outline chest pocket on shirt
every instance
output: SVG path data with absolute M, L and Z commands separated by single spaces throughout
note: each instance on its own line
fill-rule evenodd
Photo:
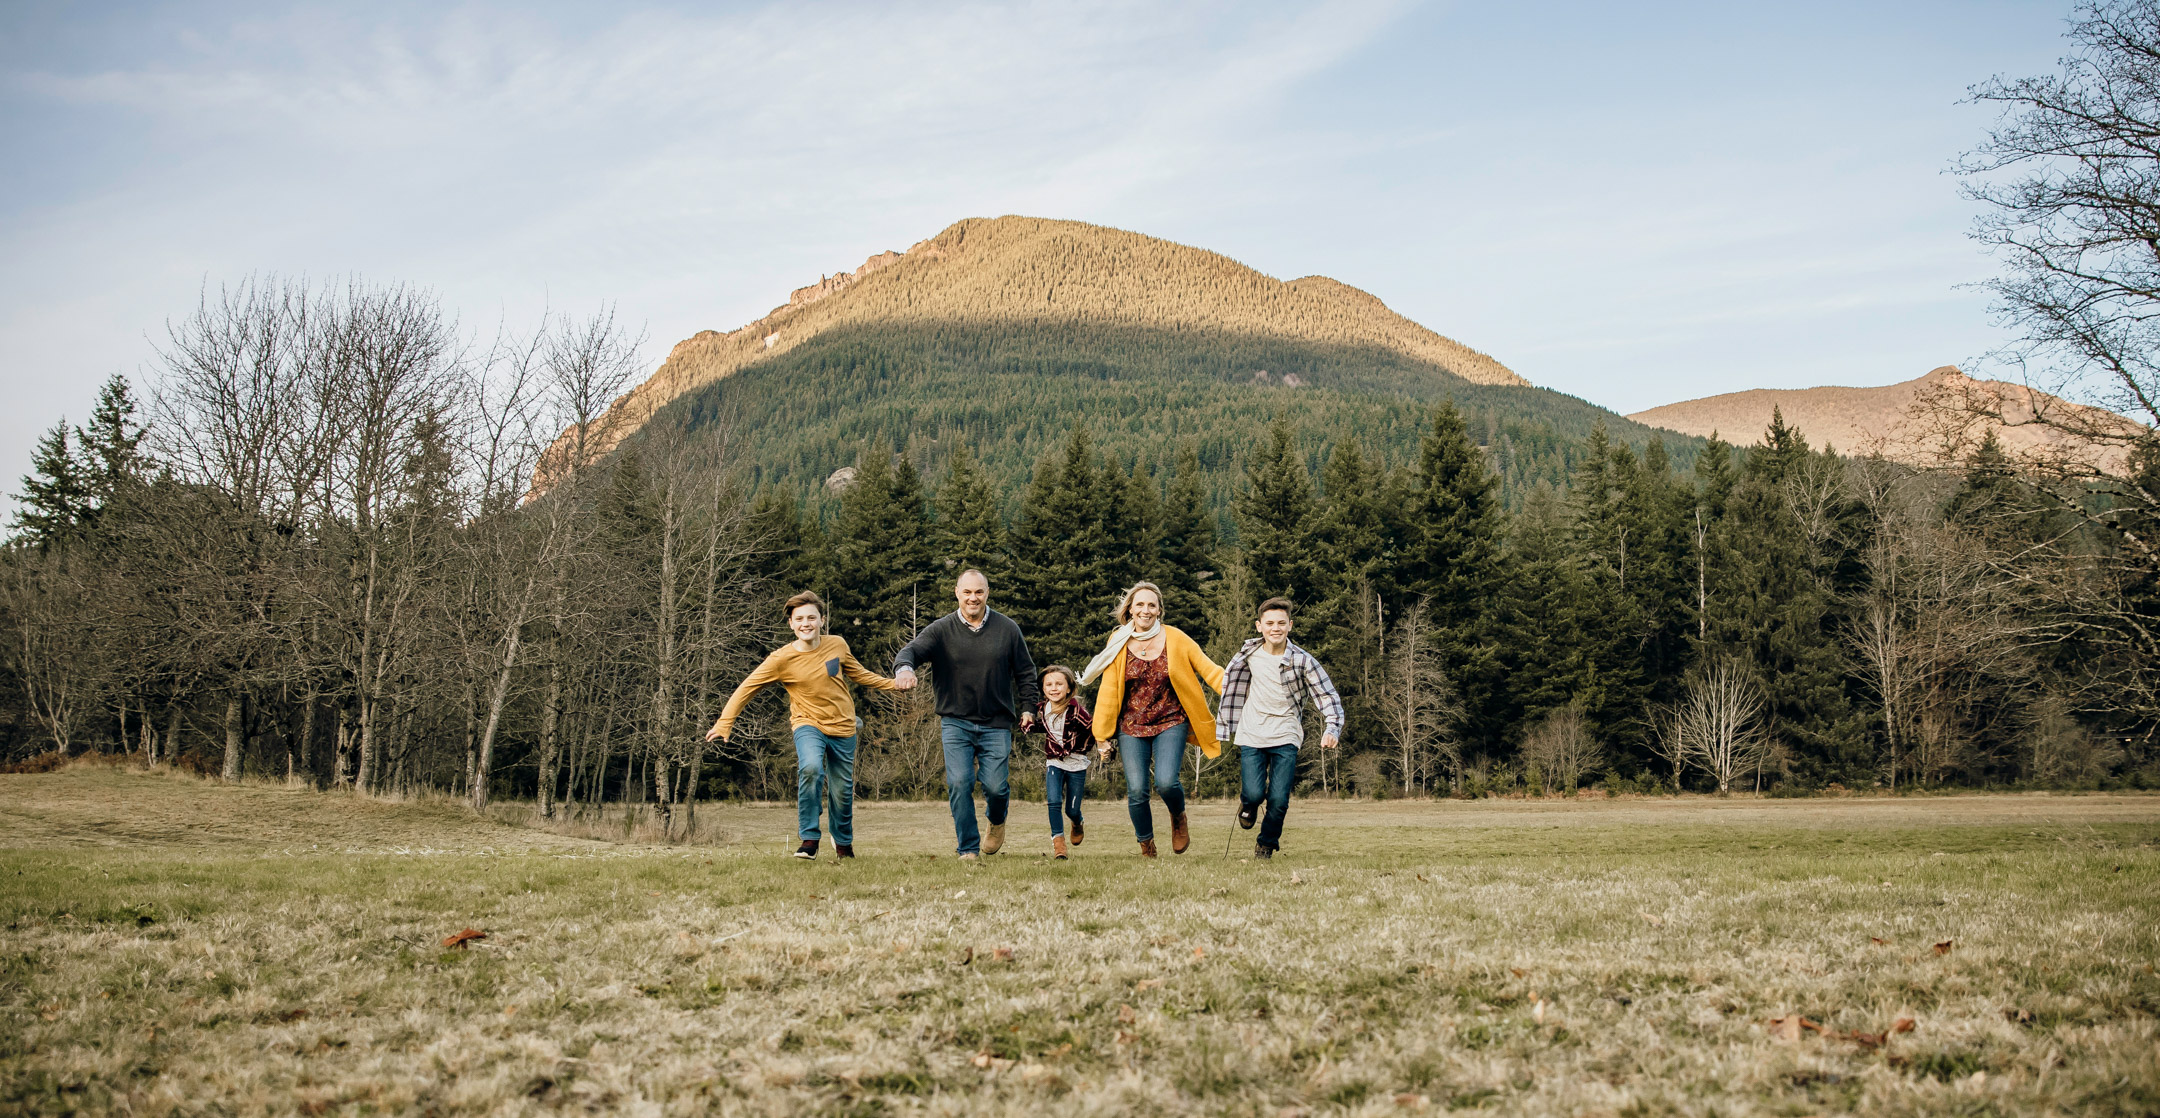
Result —
M 841 673 L 841 660 L 836 657 L 827 660 L 824 665 L 826 672 L 829 677 L 838 678 Z

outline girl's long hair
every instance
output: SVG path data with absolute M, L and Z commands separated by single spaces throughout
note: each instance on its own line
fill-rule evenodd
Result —
M 1136 583 L 1125 591 L 1113 612 L 1115 622 L 1120 625 L 1128 624 L 1132 599 L 1139 592 L 1143 590 L 1154 592 L 1160 606 L 1163 602 L 1162 592 L 1156 584 L 1143 580 Z

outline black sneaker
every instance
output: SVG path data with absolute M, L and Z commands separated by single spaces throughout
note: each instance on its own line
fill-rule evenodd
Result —
M 797 859 L 814 860 L 818 854 L 819 840 L 803 840 L 794 855 Z
M 836 843 L 835 850 L 837 858 L 844 859 L 853 859 L 855 855 L 850 844 L 840 844 Z
M 1270 860 L 1275 852 L 1274 848 L 1256 844 L 1253 855 L 1256 860 Z
M 1248 830 L 1254 827 L 1257 819 L 1259 805 L 1241 805 L 1237 816 L 1240 827 Z

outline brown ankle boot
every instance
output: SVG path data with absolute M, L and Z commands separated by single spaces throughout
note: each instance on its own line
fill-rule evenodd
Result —
M 1140 841 L 1140 852 L 1143 857 L 1148 858 L 1153 858 L 1157 857 L 1157 851 L 1153 839 Z
M 1052 836 L 1052 854 L 1055 859 L 1067 859 L 1067 840 L 1063 835 Z
M 1172 816 L 1172 853 L 1183 854 L 1189 846 L 1190 841 L 1186 815 L 1181 812 Z
M 1084 841 L 1084 827 L 1082 821 L 1076 818 L 1068 817 L 1068 822 L 1071 846 L 1077 847 Z

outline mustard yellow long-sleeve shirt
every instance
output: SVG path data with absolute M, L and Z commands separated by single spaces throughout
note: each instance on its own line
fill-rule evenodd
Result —
M 761 689 L 775 682 L 784 685 L 790 702 L 791 727 L 810 725 L 831 736 L 842 737 L 855 734 L 855 709 L 846 680 L 879 690 L 900 690 L 896 681 L 869 671 L 855 659 L 843 638 L 825 633 L 806 651 L 793 641 L 773 652 L 741 683 L 728 700 L 716 724 L 721 739 L 728 739 L 744 705 Z

